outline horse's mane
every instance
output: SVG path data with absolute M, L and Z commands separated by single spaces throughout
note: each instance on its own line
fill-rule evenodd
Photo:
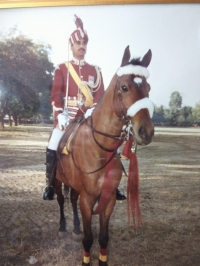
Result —
M 137 65 L 141 65 L 141 61 L 139 56 L 138 58 L 135 58 L 131 59 L 131 61 L 127 64 Z

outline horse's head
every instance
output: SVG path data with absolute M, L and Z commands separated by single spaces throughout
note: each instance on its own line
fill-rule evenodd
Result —
M 125 50 L 121 66 L 117 72 L 117 94 L 120 101 L 122 107 L 125 112 L 126 118 L 130 119 L 132 124 L 133 131 L 134 137 L 138 144 L 142 145 L 146 145 L 150 143 L 154 134 L 154 126 L 151 120 L 153 114 L 154 106 L 149 97 L 150 85 L 146 82 L 149 75 L 147 68 L 150 63 L 152 55 L 151 50 L 148 51 L 141 60 L 139 59 L 134 59 L 130 61 L 130 56 L 129 45 Z

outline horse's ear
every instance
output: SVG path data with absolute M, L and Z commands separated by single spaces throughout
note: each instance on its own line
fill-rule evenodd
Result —
M 129 46 L 127 46 L 124 52 L 123 59 L 122 60 L 121 67 L 127 65 L 130 59 L 130 53 Z
M 150 64 L 152 56 L 152 53 L 150 49 L 149 50 L 144 56 L 141 62 L 141 65 L 145 67 L 148 67 L 149 63 Z

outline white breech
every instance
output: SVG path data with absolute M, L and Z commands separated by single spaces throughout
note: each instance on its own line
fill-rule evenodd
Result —
M 49 139 L 48 149 L 53 150 L 57 150 L 58 144 L 60 140 L 64 133 L 64 131 L 59 130 L 61 129 L 55 128 L 52 133 L 50 140 Z

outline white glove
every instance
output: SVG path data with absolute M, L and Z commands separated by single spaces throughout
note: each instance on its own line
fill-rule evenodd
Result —
M 84 115 L 85 118 L 88 118 L 90 115 L 91 117 L 91 115 L 95 108 L 93 107 L 94 108 L 89 108 Z
M 69 121 L 70 120 L 68 116 L 65 112 L 62 113 L 57 116 L 58 121 L 58 125 L 60 129 L 61 130 L 62 130 L 66 129 L 67 125 L 68 127 Z

